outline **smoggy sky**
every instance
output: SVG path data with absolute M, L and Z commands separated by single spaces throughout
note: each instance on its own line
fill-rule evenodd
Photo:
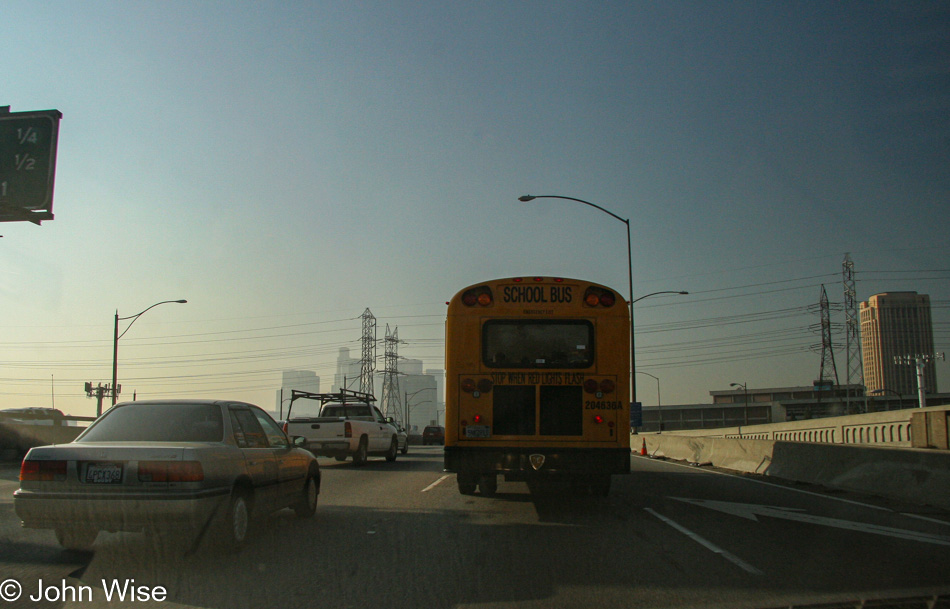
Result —
M 631 221 L 634 298 L 660 290 L 689 290 L 690 296 L 656 296 L 635 305 L 637 368 L 659 378 L 663 404 L 709 402 L 709 392 L 739 381 L 752 387 L 811 386 L 820 366 L 817 304 L 823 283 L 833 304 L 843 302 L 841 264 L 847 251 L 854 260 L 859 301 L 881 291 L 912 290 L 931 295 L 937 351 L 949 348 L 950 2 L 377 2 L 6 2 L 1 5 L 3 72 L 0 101 L 14 112 L 55 109 L 62 112 L 52 222 L 0 224 L 0 408 L 53 405 L 72 415 L 96 412 L 82 385 L 111 382 L 113 315 L 130 316 L 162 300 L 188 299 L 188 304 L 165 304 L 143 315 L 119 342 L 119 377 L 124 397 L 237 397 L 273 409 L 282 369 L 314 370 L 328 391 L 340 347 L 360 353 L 361 313 L 369 307 L 383 332 L 398 326 L 400 355 L 442 369 L 445 304 L 458 289 L 485 279 L 521 275 L 576 277 L 607 284 L 628 297 L 625 224 L 584 205 L 561 200 L 517 201 L 519 194 L 553 194 L 585 199 Z M 844 313 L 833 310 L 838 375 L 845 382 Z M 647 406 L 657 403 L 657 381 L 637 374 L 639 397 Z M 937 362 L 940 390 L 950 390 L 947 363 Z

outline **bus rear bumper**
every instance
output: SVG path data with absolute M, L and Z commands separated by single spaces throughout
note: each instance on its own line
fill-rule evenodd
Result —
M 540 478 L 575 478 L 580 475 L 599 474 L 626 474 L 630 472 L 630 450 L 626 448 L 529 448 L 468 447 L 446 446 L 444 450 L 444 471 L 472 475 L 503 474 L 508 481 L 522 481 Z

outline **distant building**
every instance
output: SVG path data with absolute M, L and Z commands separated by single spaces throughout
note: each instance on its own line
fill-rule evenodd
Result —
M 281 388 L 278 392 L 275 411 L 279 418 L 283 418 L 291 399 L 292 390 L 305 391 L 313 393 L 320 393 L 320 378 L 313 371 L 297 370 L 291 370 L 282 372 Z M 307 411 L 307 404 L 310 400 L 298 400 L 294 405 L 294 413 L 302 415 L 319 413 Z
M 340 348 L 337 359 L 336 370 L 332 387 L 329 392 L 338 392 L 344 389 L 359 391 L 360 387 L 362 371 L 362 359 L 351 357 L 349 348 Z
M 912 292 L 888 292 L 871 296 L 867 302 L 860 303 L 860 320 L 865 384 L 869 395 L 876 393 L 914 394 L 918 391 L 916 365 L 895 362 L 895 358 L 912 357 L 919 355 L 934 356 L 934 343 L 929 296 Z M 936 368 L 932 358 L 925 367 L 925 392 L 937 393 Z

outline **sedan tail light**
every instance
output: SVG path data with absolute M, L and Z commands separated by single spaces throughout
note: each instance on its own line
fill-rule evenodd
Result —
M 138 480 L 145 482 L 198 482 L 204 480 L 203 470 L 200 461 L 140 461 L 138 465 Z
M 66 479 L 67 462 L 64 460 L 25 460 L 21 464 L 21 468 L 19 477 L 20 481 L 61 481 Z

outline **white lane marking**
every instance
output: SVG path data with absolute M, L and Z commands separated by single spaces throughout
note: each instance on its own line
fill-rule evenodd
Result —
M 928 517 L 916 514 L 910 513 L 901 513 L 901 515 L 911 518 L 914 518 L 929 522 L 934 523 L 950 526 L 950 522 L 943 520 Z
M 436 481 L 431 484 L 421 491 L 422 493 L 427 492 L 429 491 L 449 477 L 448 475 L 444 475 Z
M 710 542 L 704 538 L 680 525 L 672 520 L 658 513 L 650 508 L 643 508 L 649 513 L 675 529 L 689 537 L 714 553 L 718 554 L 751 574 L 758 575 L 765 575 L 760 570 L 727 551 Z
M 866 523 L 862 523 L 804 513 L 803 509 L 773 506 L 673 497 L 669 498 L 751 520 L 758 521 L 758 516 L 763 516 L 880 535 L 933 544 L 950 546 L 950 537 Z

